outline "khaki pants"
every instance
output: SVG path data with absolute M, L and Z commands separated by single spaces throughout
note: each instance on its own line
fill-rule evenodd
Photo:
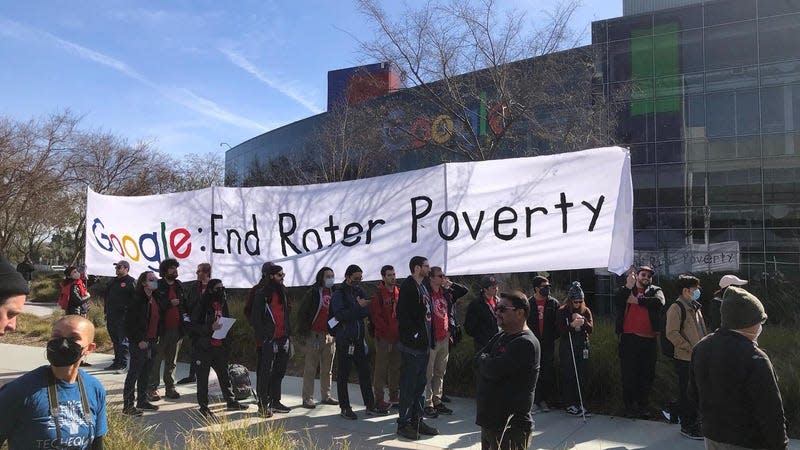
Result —
M 327 333 L 312 332 L 306 343 L 302 394 L 303 402 L 307 404 L 313 404 L 314 388 L 314 381 L 316 377 L 317 368 L 319 368 L 320 378 L 320 386 L 321 400 L 326 400 L 330 398 L 331 394 L 332 369 L 335 352 L 335 345 L 334 338 Z
M 427 370 L 427 383 L 425 389 L 425 407 L 431 407 L 440 404 L 443 391 L 443 378 L 445 374 L 449 356 L 449 339 L 445 338 L 436 342 L 434 347 L 430 352 Z
M 388 387 L 390 399 L 397 400 L 399 397 L 399 391 L 401 356 L 398 347 L 398 342 L 376 337 L 375 340 L 375 359 L 374 386 L 374 391 L 376 402 L 380 402 L 384 400 L 384 389 Z

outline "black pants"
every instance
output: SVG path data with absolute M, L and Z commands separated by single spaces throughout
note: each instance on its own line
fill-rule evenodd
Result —
M 193 358 L 193 366 L 196 366 L 197 386 L 197 399 L 199 407 L 208 407 L 208 388 L 210 368 L 213 368 L 217 376 L 223 396 L 227 402 L 231 402 L 235 400 L 230 379 L 228 373 L 228 351 L 223 347 L 212 347 L 205 349 L 198 349 Z
M 400 397 L 398 426 L 402 426 L 408 423 L 414 423 L 422 417 L 423 412 L 424 392 L 427 381 L 427 367 L 429 359 L 429 353 L 426 352 L 419 355 L 408 352 L 401 351 Z
M 151 369 L 152 353 L 155 352 L 155 341 L 151 341 L 149 347 L 143 350 L 139 348 L 138 343 L 134 343 L 130 350 L 130 366 L 124 383 L 123 396 L 125 406 L 133 406 L 135 401 L 134 394 L 134 388 L 139 402 L 143 402 L 147 401 L 147 395 L 149 380 L 149 374 Z
M 481 450 L 527 450 L 531 442 L 531 430 L 524 430 L 514 426 L 510 426 L 505 430 L 486 427 L 481 427 Z
M 124 318 L 119 316 L 123 313 L 113 313 L 110 317 L 106 315 L 107 330 L 113 346 L 114 354 L 114 364 L 121 367 L 127 367 L 129 360 L 129 345 L 128 340 L 125 334 L 125 329 Z
M 681 360 L 674 359 L 674 366 L 678 377 L 679 403 L 678 405 L 682 428 L 690 429 L 697 423 L 697 405 L 690 398 L 687 394 L 688 390 L 690 371 L 690 362 Z
M 193 360 L 189 367 L 188 377 L 192 378 L 197 376 L 197 366 L 196 362 L 197 360 L 193 358 Z M 193 346 L 193 341 L 190 336 L 185 336 L 183 343 L 184 345 L 188 344 L 189 348 L 189 355 L 195 355 L 195 350 Z M 216 368 L 215 371 L 216 373 Z
M 552 342 L 541 342 L 541 352 L 539 378 L 536 386 L 534 403 L 540 403 L 541 401 L 550 402 L 555 398 L 555 379 L 554 356 L 554 343 Z
M 259 367 L 257 373 L 257 393 L 261 407 L 266 408 L 270 406 L 274 403 L 280 402 L 281 396 L 281 387 L 282 381 L 286 372 L 289 356 L 288 351 L 284 348 L 288 340 L 288 337 L 283 337 L 270 342 L 265 342 L 261 348 L 259 363 Z
M 372 388 L 370 362 L 367 353 L 366 343 L 362 340 L 353 344 L 353 354 L 349 355 L 349 347 L 351 341 L 347 340 L 343 342 L 336 340 L 337 376 L 337 392 L 339 397 L 340 407 L 343 410 L 351 409 L 348 388 L 348 380 L 350 371 L 351 363 L 355 364 L 358 376 L 359 383 L 363 401 L 366 407 L 370 409 L 374 407 L 375 403 L 374 393 Z
M 559 351 L 562 380 L 562 399 L 566 407 L 571 406 L 580 406 L 579 386 L 583 388 L 582 382 L 584 381 L 588 363 L 588 359 L 583 359 L 583 352 L 585 345 L 581 342 L 574 342 L 574 347 L 570 347 L 569 337 L 563 338 L 559 345 Z M 573 366 L 573 355 L 575 359 L 575 366 Z M 576 366 L 577 368 L 578 378 L 576 378 Z
M 619 346 L 619 355 L 621 363 L 621 373 L 624 404 L 627 409 L 638 408 L 647 408 L 649 404 L 649 396 L 653 383 L 657 358 L 657 345 L 656 338 L 647 338 L 632 334 L 622 334 Z

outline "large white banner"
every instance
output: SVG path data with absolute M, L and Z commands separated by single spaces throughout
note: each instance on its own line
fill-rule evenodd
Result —
M 393 264 L 400 277 L 408 273 L 408 260 L 415 255 L 427 256 L 431 265 L 440 265 L 451 275 L 591 268 L 604 268 L 622 274 L 633 262 L 632 193 L 629 152 L 617 146 L 549 156 L 451 164 L 367 179 L 335 183 L 288 187 L 214 188 L 182 193 L 139 197 L 117 197 L 88 192 L 86 258 L 89 273 L 114 276 L 113 263 L 123 259 L 130 261 L 133 276 L 145 270 L 156 270 L 161 260 L 175 257 L 180 263 L 180 279 L 192 280 L 197 263 L 211 262 L 214 278 L 220 278 L 230 287 L 250 287 L 259 281 L 261 265 L 268 260 L 284 266 L 287 285 L 312 285 L 316 272 L 323 266 L 332 267 L 340 280 L 348 264 L 358 264 L 364 271 L 364 279 L 379 279 L 382 265 Z

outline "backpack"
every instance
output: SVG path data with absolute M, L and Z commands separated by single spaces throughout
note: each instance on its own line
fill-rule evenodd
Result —
M 667 313 L 672 304 L 678 304 L 680 311 L 680 318 L 679 333 L 683 334 L 683 327 L 686 317 L 686 311 L 683 304 L 676 299 L 667 302 L 661 311 L 660 322 L 661 331 L 659 334 L 660 345 L 662 354 L 670 358 L 674 358 L 674 346 L 670 340 L 666 337 L 666 327 Z
M 255 397 L 252 386 L 248 369 L 244 366 L 239 364 L 230 364 L 227 369 L 229 377 L 234 394 L 234 398 L 237 400 L 242 400 L 246 399 L 252 395 Z

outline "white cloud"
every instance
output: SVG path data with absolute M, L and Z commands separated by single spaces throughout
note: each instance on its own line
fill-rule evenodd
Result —
M 319 106 L 311 99 L 304 94 L 303 89 L 298 87 L 293 83 L 278 82 L 261 71 L 245 57 L 233 50 L 224 48 L 219 49 L 232 63 L 250 74 L 268 86 L 279 91 L 281 93 L 300 104 L 314 114 L 324 113 L 324 109 Z

